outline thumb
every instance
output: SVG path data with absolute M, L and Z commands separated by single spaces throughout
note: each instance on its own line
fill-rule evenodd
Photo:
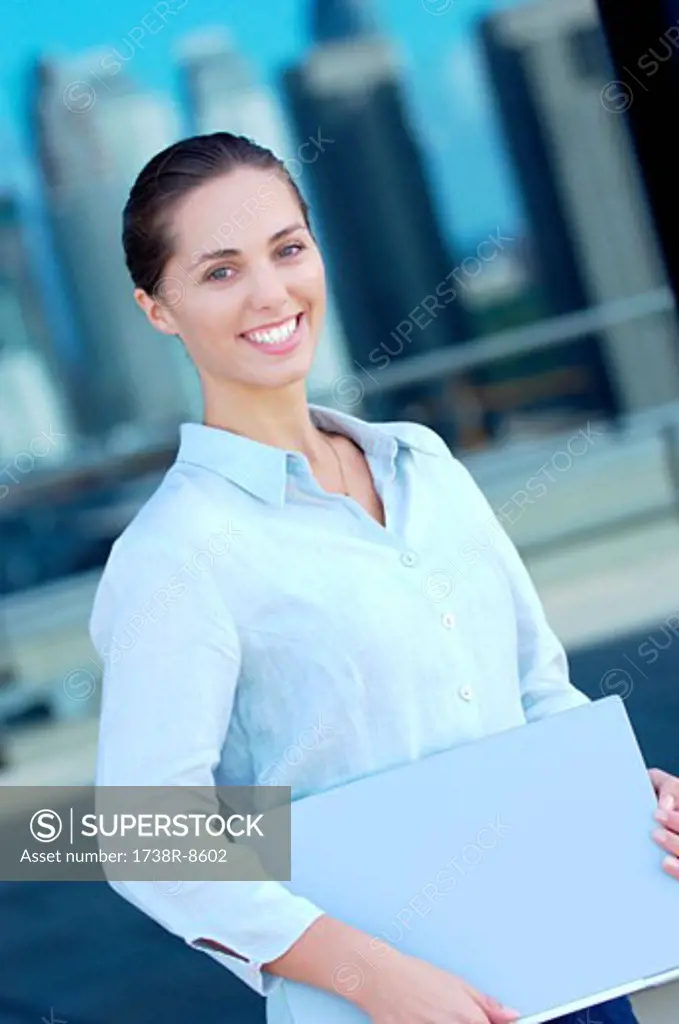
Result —
M 490 1024 L 508 1024 L 519 1019 L 521 1015 L 517 1010 L 507 1007 L 492 997 L 481 993 L 476 993 L 477 1001 L 486 1014 Z

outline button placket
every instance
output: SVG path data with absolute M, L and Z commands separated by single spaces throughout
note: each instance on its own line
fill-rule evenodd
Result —
M 479 707 L 474 701 L 474 690 L 469 684 L 463 684 L 457 687 L 456 693 L 459 700 L 464 702 L 469 705 L 469 710 L 468 714 L 471 715 L 471 721 L 475 721 L 480 726 Z M 457 625 L 457 619 L 455 613 L 451 611 L 441 611 L 439 614 L 439 622 L 441 627 L 451 631 L 456 629 Z M 410 564 L 410 560 L 407 557 L 408 553 L 404 552 L 401 557 L 403 564 Z M 479 731 L 479 736 L 483 733 Z
M 459 685 L 456 691 L 458 699 L 469 705 L 469 710 L 466 714 L 471 716 L 471 721 L 475 721 L 480 729 L 481 725 L 479 706 L 474 701 L 474 690 L 469 684 Z M 439 621 L 442 627 L 451 631 L 457 628 L 457 619 L 455 613 L 451 611 L 441 611 L 439 615 Z M 420 563 L 421 559 L 413 550 L 406 550 L 401 553 L 400 559 L 402 564 L 406 566 L 412 566 Z
M 455 629 L 456 621 L 455 615 L 451 612 L 444 612 L 441 616 L 441 622 L 444 627 L 448 629 Z M 460 699 L 466 702 L 470 702 L 473 698 L 473 691 L 471 687 L 467 685 L 463 685 L 458 688 L 457 692 Z

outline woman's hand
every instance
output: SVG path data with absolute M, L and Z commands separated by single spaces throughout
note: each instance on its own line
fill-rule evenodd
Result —
M 403 953 L 385 945 L 379 958 L 374 964 L 375 969 L 368 972 L 367 984 L 350 1000 L 366 1012 L 374 1024 L 508 1024 L 520 1018 L 518 1011 L 508 1009 L 491 997 L 484 995 L 460 978 L 423 960 Z
M 679 779 L 659 769 L 650 769 L 649 774 L 655 791 L 658 797 L 658 807 L 654 816 L 660 827 L 653 832 L 653 838 L 664 849 L 668 855 L 662 862 L 663 869 L 673 877 L 679 880 Z

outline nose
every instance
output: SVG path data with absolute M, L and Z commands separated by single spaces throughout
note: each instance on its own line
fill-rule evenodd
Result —
M 281 310 L 288 302 L 288 291 L 280 273 L 270 264 L 251 268 L 249 275 L 249 286 L 248 301 L 253 310 Z

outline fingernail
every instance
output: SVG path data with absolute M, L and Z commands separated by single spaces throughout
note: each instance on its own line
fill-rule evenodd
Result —
M 656 829 L 652 833 L 652 838 L 661 842 L 665 842 L 665 834 L 663 830 Z
M 673 810 L 674 804 L 674 800 L 672 794 L 667 793 L 660 800 L 659 804 L 660 808 L 669 811 Z
M 666 810 L 659 809 L 654 812 L 654 817 L 661 822 L 666 823 L 669 821 L 669 816 Z
M 668 856 L 663 859 L 662 865 L 666 868 L 671 867 L 675 868 L 679 867 L 679 858 Z

